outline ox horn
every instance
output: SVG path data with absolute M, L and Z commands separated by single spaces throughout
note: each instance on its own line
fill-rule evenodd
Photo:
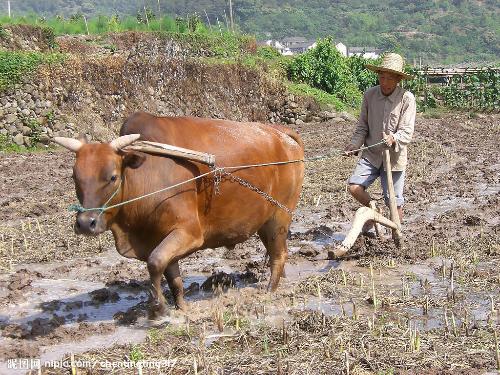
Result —
M 118 150 L 123 148 L 131 144 L 135 141 L 140 138 L 140 134 L 128 134 L 130 135 L 125 135 L 118 138 L 110 142 L 110 145 L 113 149 Z
M 67 149 L 76 153 L 82 146 L 84 143 L 79 140 L 73 138 L 59 137 L 54 137 L 53 141 L 61 146 L 65 147 Z

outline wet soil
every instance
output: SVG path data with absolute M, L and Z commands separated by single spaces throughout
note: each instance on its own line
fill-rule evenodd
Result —
M 410 163 L 407 173 L 403 247 L 396 248 L 388 232 L 383 239 L 362 236 L 343 260 L 327 260 L 327 253 L 346 236 L 357 206 L 344 187 L 357 159 L 338 155 L 354 129 L 354 123 L 340 122 L 307 123 L 296 128 L 304 139 L 307 157 L 330 156 L 307 164 L 303 192 L 289 235 L 289 257 L 284 278 L 276 294 L 264 293 L 268 275 L 264 248 L 256 236 L 234 248 L 203 249 L 180 262 L 189 308 L 186 313 L 172 309 L 162 321 L 147 320 L 148 274 L 144 263 L 119 257 L 109 234 L 96 238 L 77 237 L 73 232 L 73 216 L 66 208 L 76 200 L 70 174 L 74 156 L 64 151 L 23 154 L 0 154 L 0 192 L 0 373 L 27 373 L 12 367 L 24 358 L 41 359 L 42 373 L 71 373 L 71 362 L 79 373 L 109 373 L 108 362 L 121 367 L 114 373 L 136 373 L 139 364 L 143 373 L 290 373 L 369 374 L 382 373 L 427 374 L 485 373 L 497 369 L 495 332 L 499 332 L 500 250 L 499 240 L 500 206 L 499 115 L 470 118 L 464 114 L 450 114 L 440 118 L 418 117 L 414 142 L 410 145 Z M 369 190 L 382 207 L 379 183 Z M 163 290 L 172 307 L 173 302 L 166 283 Z

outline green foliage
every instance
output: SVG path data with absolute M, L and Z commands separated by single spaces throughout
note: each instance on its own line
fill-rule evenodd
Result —
M 144 354 L 141 349 L 140 345 L 133 345 L 130 351 L 130 353 L 129 357 L 131 361 L 136 362 L 143 360 L 145 358 Z
M 308 96 L 312 97 L 320 104 L 326 106 L 333 106 L 337 111 L 341 111 L 347 109 L 344 103 L 334 95 L 330 94 L 322 90 L 314 88 L 306 84 L 297 84 L 291 83 L 287 85 L 288 92 L 302 96 Z
M 272 47 L 268 46 L 262 46 L 264 47 L 259 47 L 257 51 L 257 56 L 265 60 L 269 60 L 278 59 L 282 57 L 282 56 L 278 51 L 278 50 Z
M 500 73 L 498 69 L 488 69 L 481 72 L 473 73 L 466 73 L 450 77 L 447 83 L 439 84 L 429 84 L 424 73 L 420 73 L 415 69 L 409 69 L 409 72 L 414 75 L 414 79 L 405 82 L 405 88 L 414 93 L 417 98 L 417 105 L 420 110 L 425 111 L 430 108 L 435 108 L 440 104 L 448 108 L 474 111 L 500 111 L 500 97 L 499 93 L 500 89 Z
M 40 136 L 42 135 L 42 130 L 41 126 L 36 119 L 30 118 L 23 118 L 22 120 L 23 124 L 31 129 L 31 132 L 29 136 L 30 141 L 33 146 L 37 144 L 40 140 Z
M 8 136 L 0 134 L 0 152 L 15 153 L 21 152 L 25 149 L 20 146 L 14 143 L 10 140 Z
M 500 111 L 500 71 L 491 69 L 481 72 L 451 77 L 449 84 L 441 88 L 439 93 L 445 106 L 456 109 L 460 109 L 486 111 Z
M 358 88 L 358 84 L 356 78 L 351 71 L 347 60 L 335 47 L 329 38 L 318 41 L 317 46 L 298 56 L 293 59 L 288 66 L 288 77 L 291 81 L 299 83 L 305 83 L 310 86 L 324 91 L 335 96 L 351 107 L 359 106 L 362 98 L 362 94 Z
M 378 79 L 376 73 L 366 68 L 366 64 L 370 64 L 377 65 L 380 59 L 375 60 L 373 59 L 366 59 L 360 56 L 355 55 L 347 58 L 347 63 L 351 72 L 355 78 L 357 85 L 358 89 L 362 92 L 366 91 L 365 90 L 378 84 Z
M 18 52 L 0 51 L 0 90 L 2 90 L 9 86 L 20 82 L 27 76 L 32 73 L 42 64 L 49 64 L 60 63 L 64 61 L 65 57 L 63 54 L 55 53 L 46 54 L 37 52 Z
M 8 34 L 2 26 L 0 24 L 0 39 L 4 39 L 8 37 Z
M 288 36 L 303 36 L 310 39 L 323 38 L 329 35 L 349 46 L 371 46 L 386 50 L 399 51 L 411 61 L 422 57 L 422 64 L 446 64 L 476 61 L 497 61 L 500 54 L 500 30 L 498 2 L 490 0 L 452 1 L 410 1 L 374 0 L 313 0 L 309 1 L 295 0 L 238 0 L 233 3 L 234 18 L 237 28 L 246 33 L 256 34 L 260 38 L 271 38 L 278 39 Z M 24 15 L 32 13 L 49 18 L 59 14 L 65 17 L 80 13 L 91 19 L 101 14 L 109 16 L 115 14 L 132 17 L 137 24 L 135 16 L 138 12 L 144 15 L 144 7 L 155 15 L 155 22 L 165 15 L 202 15 L 203 22 L 218 27 L 217 20 L 224 24 L 224 8 L 228 12 L 228 0 L 195 0 L 177 1 L 159 0 L 103 0 L 99 1 L 61 0 L 42 1 L 36 0 L 11 1 L 13 15 Z M 159 30 L 150 22 L 150 30 Z M 141 30 L 148 29 L 146 24 L 141 24 Z

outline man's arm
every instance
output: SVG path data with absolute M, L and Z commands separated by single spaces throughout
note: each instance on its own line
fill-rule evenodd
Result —
M 397 132 L 393 134 L 394 140 L 395 141 L 394 146 L 395 151 L 399 152 L 400 148 L 407 145 L 411 142 L 414 130 L 415 121 L 416 113 L 416 103 L 414 95 L 410 92 L 406 92 L 403 98 L 403 106 Z

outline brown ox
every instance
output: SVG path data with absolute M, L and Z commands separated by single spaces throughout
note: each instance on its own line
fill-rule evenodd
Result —
M 287 256 L 286 238 L 292 215 L 268 199 L 231 178 L 223 175 L 216 192 L 214 176 L 210 175 L 161 193 L 101 212 L 96 210 L 85 211 L 77 213 L 75 229 L 78 234 L 97 235 L 109 229 L 113 234 L 118 252 L 125 257 L 146 261 L 152 284 L 151 288 L 152 302 L 150 312 L 153 317 L 166 311 L 166 302 L 159 285 L 163 274 L 166 278 L 178 308 L 184 309 L 183 288 L 178 261 L 197 250 L 225 246 L 230 247 L 244 241 L 257 232 L 269 254 L 271 274 L 268 288 L 273 291 L 277 288 Z M 110 206 L 181 182 L 210 171 L 208 166 L 178 158 L 150 155 L 121 149 L 139 137 L 143 140 L 169 144 L 216 155 L 216 165 L 221 167 L 303 159 L 303 145 L 298 135 L 290 129 L 280 126 L 186 117 L 157 117 L 144 113 L 136 113 L 126 120 L 120 131 L 121 137 L 108 144 L 88 144 L 83 140 L 56 137 L 55 142 L 77 153 L 73 176 L 79 202 L 83 208 L 102 207 L 107 201 Z M 297 206 L 305 169 L 302 162 L 288 164 L 248 168 L 231 171 L 233 175 L 245 180 L 292 210 Z

